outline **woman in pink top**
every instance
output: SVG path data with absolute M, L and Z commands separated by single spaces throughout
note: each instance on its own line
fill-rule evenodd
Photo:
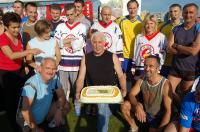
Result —
M 15 119 L 16 109 L 17 111 L 18 98 L 20 93 L 20 89 L 23 85 L 25 80 L 20 76 L 20 72 L 23 61 L 25 56 L 29 54 L 36 54 L 41 53 L 41 50 L 37 49 L 32 49 L 23 51 L 23 48 L 21 40 L 19 33 L 20 29 L 21 18 L 18 14 L 9 12 L 3 15 L 2 20 L 5 28 L 5 32 L 1 35 L 0 36 L 0 84 L 1 92 L 3 96 L 3 107 L 6 111 L 8 116 L 8 119 L 13 130 L 17 131 L 17 125 Z

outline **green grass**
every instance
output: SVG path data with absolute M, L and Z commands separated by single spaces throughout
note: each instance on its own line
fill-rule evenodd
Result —
M 71 104 L 71 110 L 69 113 L 66 117 L 66 128 L 67 132 L 97 132 L 97 116 L 87 115 L 85 113 L 83 107 L 82 113 L 80 117 L 77 117 L 75 114 L 74 109 Z M 128 126 L 124 119 L 122 117 L 120 113 L 121 112 L 118 112 L 116 113 L 110 117 L 109 128 L 108 132 L 127 132 L 128 130 Z M 9 126 L 7 122 L 6 115 L 2 115 L 4 116 L 0 116 L 0 132 L 12 132 L 12 131 L 9 127 Z
M 80 117 L 77 117 L 75 114 L 74 109 L 71 105 L 71 109 L 72 108 L 70 112 L 67 116 L 67 126 L 66 126 L 69 131 L 70 132 L 97 132 L 97 116 L 87 115 L 86 115 L 84 111 L 84 106 L 82 112 L 82 113 Z M 127 132 L 128 129 L 127 128 L 128 125 L 127 124 L 121 115 L 121 113 L 120 112 L 116 112 L 114 116 L 113 114 L 110 118 L 109 127 L 109 132 Z

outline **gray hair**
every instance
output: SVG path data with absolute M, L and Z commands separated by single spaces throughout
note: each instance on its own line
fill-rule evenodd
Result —
M 56 64 L 56 60 L 54 58 L 50 57 L 46 57 L 44 58 L 43 58 L 41 62 L 41 66 L 43 66 L 45 62 L 49 60 Z
M 104 43 L 106 40 L 106 39 L 103 33 L 101 32 L 97 32 L 93 33 L 91 37 L 91 41 L 95 40 L 94 39 L 94 38 L 101 37 L 101 39 Z

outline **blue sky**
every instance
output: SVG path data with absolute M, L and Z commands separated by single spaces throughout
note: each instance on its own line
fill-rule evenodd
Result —
M 199 7 L 200 9 L 200 0 L 142 0 L 142 10 L 147 10 L 151 12 L 166 12 L 168 11 L 168 7 L 172 4 L 177 3 L 181 5 L 182 6 L 183 6 L 188 3 L 196 3 Z

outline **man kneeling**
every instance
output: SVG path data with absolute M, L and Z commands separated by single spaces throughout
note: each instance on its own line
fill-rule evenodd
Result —
M 163 127 L 169 123 L 171 115 L 172 92 L 172 90 L 170 82 L 165 78 L 159 74 L 160 65 L 160 61 L 159 57 L 158 57 L 151 55 L 145 59 L 144 66 L 145 75 L 143 78 L 138 80 L 131 90 L 129 96 L 129 101 L 125 101 L 124 104 L 121 105 L 121 109 L 124 116 L 127 121 L 131 127 L 131 128 L 130 132 L 137 132 L 138 130 L 138 125 L 136 125 L 136 121 L 138 123 L 147 123 L 150 132 L 157 131 L 162 131 Z M 137 97 L 141 99 L 141 100 L 137 99 L 136 100 Z M 133 115 L 134 118 L 132 118 L 132 113 Z
M 39 69 L 39 72 L 37 73 L 29 79 L 27 81 L 24 86 L 22 90 L 20 105 L 18 109 L 17 120 L 21 127 L 24 132 L 32 130 L 34 132 L 41 132 L 46 131 L 47 125 L 50 127 L 56 127 L 60 126 L 63 120 L 63 118 L 67 113 L 69 110 L 69 105 L 66 101 L 63 89 L 61 87 L 60 82 L 57 76 L 55 75 L 57 70 L 56 65 L 56 61 L 52 58 L 44 58 Z M 54 91 L 56 92 L 57 96 L 57 100 L 54 102 L 52 102 Z

